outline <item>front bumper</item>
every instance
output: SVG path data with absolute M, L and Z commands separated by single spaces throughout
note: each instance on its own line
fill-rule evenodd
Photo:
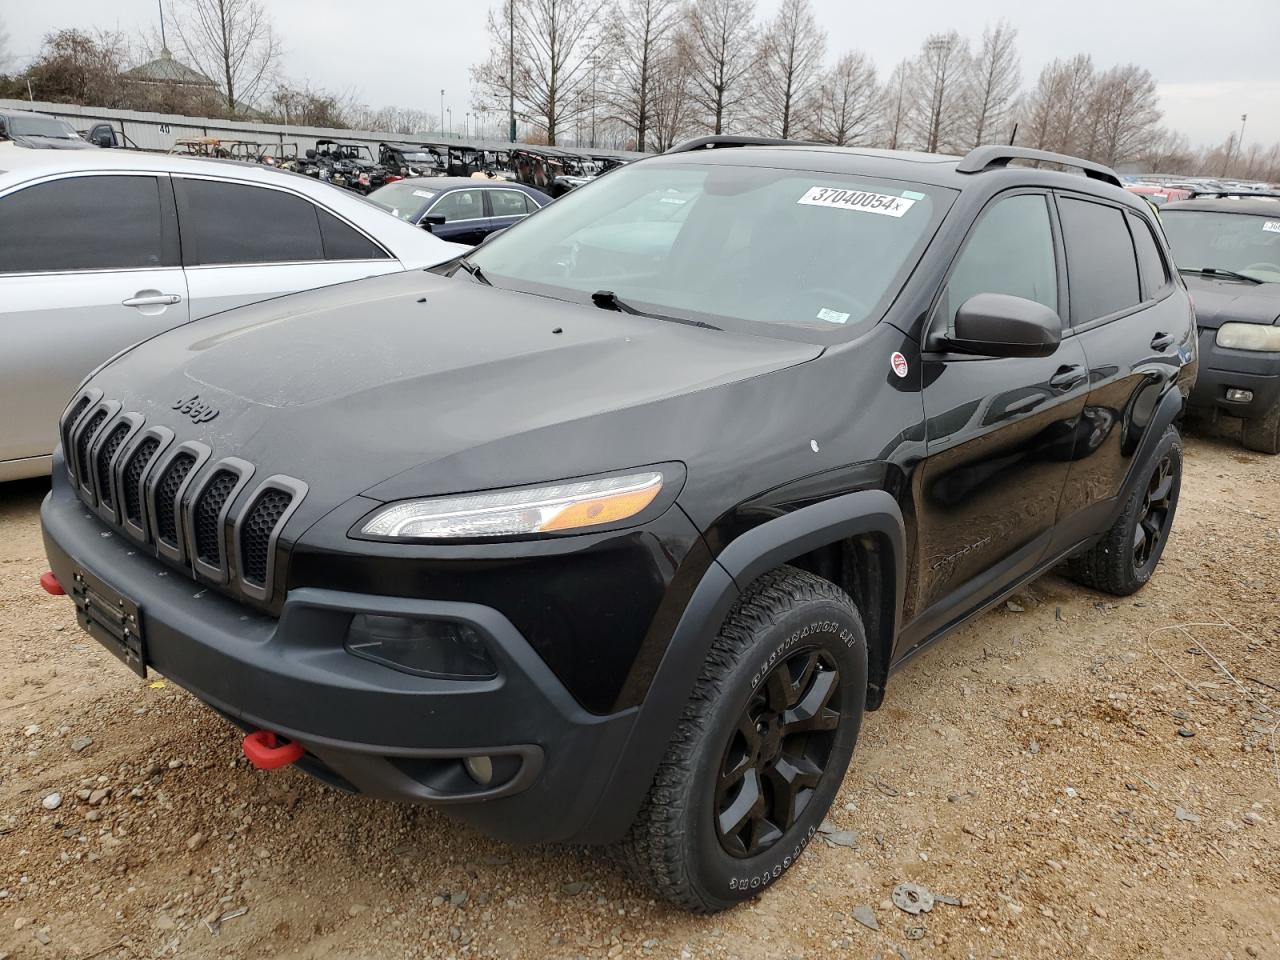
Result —
M 1200 359 L 1199 374 L 1189 401 L 1191 406 L 1203 409 L 1214 409 L 1245 419 L 1263 416 L 1271 407 L 1280 402 L 1280 354 L 1220 348 L 1216 342 L 1217 330 L 1201 329 L 1199 343 Z M 1226 399 L 1226 391 L 1233 388 L 1253 391 L 1253 400 L 1243 402 Z
M 307 752 L 299 767 L 338 786 L 385 799 L 440 805 L 489 834 L 514 842 L 589 840 L 593 814 L 635 722 L 635 708 L 600 717 L 583 709 L 502 613 L 480 604 L 401 598 L 304 587 L 290 592 L 278 620 L 254 611 L 168 569 L 104 526 L 77 497 L 55 464 L 55 483 L 41 510 L 46 551 L 55 575 L 69 591 L 80 571 L 137 604 L 148 664 L 245 729 L 268 729 L 297 741 Z M 467 681 L 415 677 L 348 654 L 342 644 L 350 620 L 355 613 L 430 617 L 466 621 L 482 635 L 499 670 L 496 679 Z M 493 787 L 481 787 L 466 774 L 461 759 L 473 755 L 512 758 L 514 772 Z

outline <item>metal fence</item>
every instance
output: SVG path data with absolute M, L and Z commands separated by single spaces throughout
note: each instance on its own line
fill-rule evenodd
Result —
M 205 137 L 266 143 L 296 143 L 300 153 L 315 147 L 317 140 L 330 139 L 368 143 L 374 147 L 381 142 L 459 143 L 486 149 L 507 149 L 509 144 L 477 138 L 466 138 L 455 133 L 423 132 L 408 134 L 394 132 L 328 128 L 206 118 L 35 101 L 0 99 L 0 107 L 32 110 L 64 118 L 79 130 L 86 130 L 95 123 L 110 122 L 128 146 L 146 150 L 168 152 L 179 139 Z M 642 154 L 616 150 L 557 147 L 569 154 L 634 158 Z

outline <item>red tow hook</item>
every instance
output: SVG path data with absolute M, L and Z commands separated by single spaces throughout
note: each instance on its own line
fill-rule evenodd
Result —
M 301 759 L 305 751 L 299 743 L 279 738 L 274 732 L 259 730 L 245 735 L 242 746 L 244 754 L 255 768 L 266 770 L 277 769 L 292 764 Z
M 52 571 L 46 571 L 40 575 L 39 580 L 40 586 L 49 594 L 56 596 L 61 596 L 66 594 L 64 589 Z

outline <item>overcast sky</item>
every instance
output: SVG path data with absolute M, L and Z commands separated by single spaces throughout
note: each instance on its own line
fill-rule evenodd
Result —
M 1222 0 L 1206 5 L 1164 0 L 1085 0 L 1045 2 L 1038 0 L 892 0 L 886 2 L 812 0 L 829 37 L 829 56 L 854 47 L 868 52 L 885 75 L 898 60 L 914 52 L 928 33 L 952 28 L 979 38 L 985 23 L 1004 17 L 1018 26 L 1024 85 L 1032 83 L 1042 66 L 1054 57 L 1089 52 L 1099 68 L 1131 60 L 1150 68 L 1159 85 L 1166 124 L 1187 134 L 1194 143 L 1219 142 L 1240 126 L 1240 114 L 1249 114 L 1245 141 L 1280 142 L 1279 0 Z M 487 0 L 383 0 L 363 4 L 334 0 L 265 0 L 285 46 L 285 75 L 325 88 L 353 93 L 369 106 L 398 105 L 439 113 L 441 87 L 459 129 L 470 106 L 469 67 L 485 55 Z M 10 34 L 9 49 L 22 63 L 37 51 L 43 34 L 63 27 L 109 27 L 132 33 L 152 29 L 157 22 L 156 0 L 4 0 L 3 28 Z M 758 0 L 762 17 L 772 13 L 779 0 Z

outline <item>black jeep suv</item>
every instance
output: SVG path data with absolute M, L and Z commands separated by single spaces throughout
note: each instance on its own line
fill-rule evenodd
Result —
M 1120 595 L 1139 589 L 1154 572 L 1174 521 L 1183 455 L 1176 425 L 1197 369 L 1192 306 L 1147 207 L 1102 166 L 1017 148 L 986 147 L 955 157 L 716 139 L 689 144 L 602 177 L 445 267 L 329 287 L 228 312 L 140 344 L 94 373 L 70 401 L 43 519 L 51 590 L 71 593 L 81 625 L 138 672 L 159 670 L 249 732 L 244 750 L 260 767 L 291 763 L 345 790 L 435 805 L 508 840 L 609 843 L 660 894 L 697 911 L 725 908 L 770 886 L 804 851 L 843 781 L 865 710 L 880 706 L 891 670 L 940 635 L 1061 562 L 1079 582 Z M 1070 164 L 1087 176 L 1009 165 L 1015 158 Z
M 1163 208 L 1162 219 L 1174 256 L 1195 302 L 1204 362 L 1189 404 L 1197 412 L 1222 413 L 1242 418 L 1241 441 L 1250 450 L 1271 454 L 1280 453 L 1280 196 L 1220 194 L 1171 204 Z

